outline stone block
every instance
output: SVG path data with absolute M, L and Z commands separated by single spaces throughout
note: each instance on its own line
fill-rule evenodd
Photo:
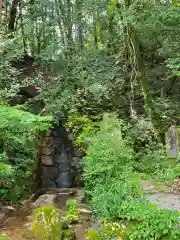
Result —
M 62 143 L 62 140 L 59 138 L 55 138 L 55 147 L 56 149 L 61 148 L 59 149 L 63 148 L 61 147 Z M 63 150 L 61 150 L 61 151 L 62 151 Z
M 63 163 L 59 163 L 58 162 L 57 167 L 59 173 L 65 172 L 70 170 L 70 168 L 67 162 L 61 162 Z
M 84 153 L 78 149 L 76 148 L 74 148 L 74 156 L 77 157 L 83 157 L 84 155 Z
M 75 140 L 74 139 L 73 133 L 68 133 L 68 139 L 71 141 Z
M 52 134 L 52 130 L 47 130 L 49 131 L 45 132 L 44 136 L 46 137 L 50 137 Z
M 54 157 L 56 163 L 61 163 L 68 162 L 68 157 L 66 153 L 67 152 L 63 152 L 59 154 L 57 154 L 55 155 L 55 159 Z
M 41 166 L 42 177 L 44 178 L 51 179 L 53 180 L 57 178 L 58 174 L 58 169 L 55 167 L 51 167 Z
M 80 158 L 78 157 L 73 157 L 71 162 L 71 166 L 74 167 L 78 167 L 79 161 L 80 163 Z
M 55 149 L 52 147 L 43 147 L 42 150 L 42 155 L 44 155 L 49 156 L 54 154 L 55 153 Z
M 41 164 L 49 166 L 53 166 L 54 164 L 54 160 L 52 156 L 50 156 L 42 155 L 41 158 Z
M 46 178 L 44 178 L 42 176 L 41 181 L 41 187 L 44 188 L 56 188 L 56 185 L 54 181 Z
M 53 137 L 44 137 L 43 141 L 42 142 L 42 146 L 45 147 L 53 147 L 55 142 Z

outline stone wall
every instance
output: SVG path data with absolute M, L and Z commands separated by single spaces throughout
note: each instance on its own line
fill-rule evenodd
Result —
M 46 188 L 66 188 L 71 187 L 77 184 L 76 180 L 80 172 L 79 164 L 81 159 L 83 155 L 73 146 L 72 137 L 70 140 L 70 135 L 66 131 L 65 126 L 60 126 L 56 128 L 47 132 L 43 136 L 41 149 L 40 162 L 40 177 L 41 187 Z

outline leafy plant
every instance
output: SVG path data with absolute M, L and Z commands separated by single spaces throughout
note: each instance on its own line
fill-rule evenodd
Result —
M 81 150 L 86 151 L 88 138 L 96 132 L 99 126 L 98 122 L 94 122 L 89 118 L 85 115 L 81 115 L 77 113 L 69 113 L 67 124 L 66 124 L 70 131 L 72 131 L 73 134 L 75 139 L 74 138 L 75 143 Z
M 101 236 L 100 233 L 94 230 L 89 230 L 88 232 L 87 230 L 86 236 L 86 240 L 101 240 Z
M 0 236 L 0 240 L 8 240 L 8 237 L 6 236 Z
M 79 211 L 78 209 L 76 200 L 72 199 L 68 199 L 66 203 L 68 211 L 66 216 L 64 217 L 64 221 L 69 224 L 72 223 L 76 223 L 79 219 Z
M 115 223 L 105 223 L 101 224 L 101 226 L 98 232 L 94 230 L 89 230 L 86 235 L 86 240 L 109 240 L 113 239 L 124 240 L 125 238 L 125 233 L 126 227 L 122 224 L 117 223 L 113 222 Z
M 62 223 L 60 213 L 58 209 L 52 206 L 44 206 L 35 210 L 33 214 L 33 218 L 32 231 L 35 237 L 39 240 L 57 240 L 61 239 L 62 235 Z

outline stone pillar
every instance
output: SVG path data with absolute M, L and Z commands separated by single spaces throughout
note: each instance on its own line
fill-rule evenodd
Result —
M 178 159 L 179 151 L 180 137 L 180 133 L 179 129 L 175 126 L 171 126 L 168 130 L 168 132 L 166 134 L 167 151 L 167 155 L 169 157 L 167 158 Z

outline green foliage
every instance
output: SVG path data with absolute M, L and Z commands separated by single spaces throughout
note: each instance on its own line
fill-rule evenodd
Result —
M 31 191 L 30 188 L 30 184 L 32 182 L 32 178 L 31 173 L 27 171 L 25 172 L 21 170 L 18 166 L 14 166 L 0 162 L 0 187 L 1 185 L 0 192 L 0 197 L 1 201 L 7 201 L 13 203 L 25 198 L 29 195 Z
M 69 230 L 63 230 L 62 240 L 76 240 L 76 238 L 75 234 L 73 230 L 67 229 Z
M 105 115 L 104 119 L 101 124 L 101 130 L 91 139 L 88 150 L 88 154 L 84 161 L 85 163 L 85 179 L 86 189 L 91 199 L 95 212 L 100 219 L 110 221 L 115 221 L 120 220 L 128 221 L 126 225 L 128 226 L 125 232 L 126 237 L 129 239 L 148 239 L 146 240 L 155 239 L 177 239 L 180 237 L 180 233 L 178 229 L 178 221 L 179 213 L 171 211 L 159 209 L 155 206 L 151 204 L 144 199 L 140 185 L 140 181 L 139 174 L 134 173 L 134 154 L 131 148 L 126 145 L 121 136 L 121 124 L 114 115 L 111 116 Z
M 130 221 L 129 230 L 127 234 L 130 239 L 149 239 L 147 240 L 154 239 L 179 239 L 180 235 L 178 224 L 179 220 L 178 220 L 180 215 L 178 212 L 174 212 L 169 210 L 165 210 L 159 209 L 155 206 L 147 202 L 147 203 L 142 201 L 136 200 L 131 202 L 127 202 L 123 203 L 121 207 L 122 207 L 124 213 L 120 216 L 127 219 Z
M 94 230 L 89 230 L 88 232 L 87 230 L 86 239 L 87 240 L 101 240 L 101 236 L 99 232 L 97 232 Z
M 137 155 L 143 155 L 141 154 L 146 153 L 150 150 L 154 151 L 157 147 L 157 142 L 155 136 L 155 134 L 153 128 L 152 123 L 146 119 L 140 117 L 136 120 L 134 120 L 128 121 L 128 123 L 125 121 L 122 122 L 122 129 L 123 137 L 126 143 L 132 147 L 138 157 L 142 157 L 140 156 Z
M 89 117 L 85 115 L 81 115 L 77 113 L 70 113 L 68 119 L 67 124 L 66 124 L 69 129 L 73 134 L 74 138 L 74 141 L 77 146 L 80 149 L 84 151 L 86 151 L 87 138 L 92 135 L 96 132 L 99 126 L 98 122 L 94 122 L 88 118 Z
M 44 131 L 50 128 L 52 124 L 52 117 L 43 117 L 37 116 L 25 111 L 21 110 L 16 107 L 12 107 L 2 104 L 0 110 L 0 139 L 2 151 L 5 154 L 1 154 L 0 171 L 1 172 L 0 177 L 1 186 L 0 193 L 0 199 L 7 201 L 15 202 L 19 200 L 23 197 L 27 197 L 30 192 L 32 181 L 32 172 L 36 164 L 35 160 L 37 148 L 38 137 L 39 133 Z
M 6 236 L 0 236 L 0 240 L 8 240 L 8 237 Z
M 86 240 L 109 240 L 113 239 L 124 240 L 126 239 L 124 234 L 126 227 L 122 224 L 117 223 L 113 222 L 115 223 L 105 223 L 101 224 L 101 226 L 99 230 L 99 232 L 93 230 L 89 230 L 86 235 Z
M 88 151 L 88 154 L 84 161 L 85 167 L 84 172 L 85 170 L 84 177 L 85 175 L 87 193 L 92 197 L 92 202 L 96 209 L 97 213 L 102 217 L 107 218 L 118 218 L 118 212 L 117 210 L 123 199 L 128 198 L 136 197 L 137 193 L 141 196 L 141 191 L 138 180 L 138 175 L 133 172 L 133 152 L 130 148 L 126 146 L 122 138 L 121 133 L 121 125 L 113 114 L 112 119 L 106 114 L 101 124 L 101 130 L 91 139 Z M 111 201 L 111 208 L 109 208 L 109 204 Z
M 79 219 L 79 212 L 76 200 L 70 199 L 69 200 L 68 199 L 66 203 L 67 207 L 67 214 L 64 218 L 64 221 L 69 224 L 74 223 L 76 223 Z
M 49 117 L 42 117 L 34 115 L 25 111 L 21 110 L 16 107 L 5 106 L 1 106 L 0 113 L 0 140 L 4 142 L 2 143 L 6 146 L 11 147 L 12 143 L 14 148 L 18 149 L 18 147 L 20 148 L 24 148 L 28 151 L 32 151 L 32 146 L 33 140 L 35 140 L 39 132 L 45 131 L 45 130 L 49 129 L 52 123 L 52 118 L 48 116 Z
M 33 220 L 32 231 L 35 237 L 39 240 L 57 240 L 61 239 L 62 233 L 61 225 L 62 226 L 61 218 L 59 210 L 52 206 L 44 206 L 35 210 L 33 214 Z

